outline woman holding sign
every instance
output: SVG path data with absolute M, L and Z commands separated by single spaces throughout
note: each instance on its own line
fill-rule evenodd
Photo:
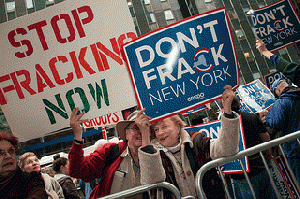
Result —
M 221 118 L 222 127 L 218 139 L 211 139 L 200 133 L 195 133 L 191 136 L 183 129 L 185 124 L 178 115 L 173 116 L 157 122 L 148 127 L 147 118 L 141 111 L 135 121 L 142 134 L 149 136 L 143 136 L 142 146 L 139 150 L 139 156 L 141 172 L 141 184 L 149 184 L 164 181 L 171 183 L 178 187 L 182 196 L 192 196 L 196 197 L 195 182 L 194 176 L 200 167 L 211 160 L 221 157 L 233 155 L 238 152 L 239 134 L 239 116 L 231 111 L 231 103 L 235 95 L 232 90 L 231 86 L 224 86 L 225 91 L 222 96 L 224 103 L 224 112 Z M 205 174 L 203 182 L 203 187 L 208 198 L 225 198 L 224 190 L 219 177 L 213 168 Z M 171 198 L 168 192 L 164 192 L 165 198 Z M 150 135 L 154 138 L 150 143 Z M 156 175 L 161 173 L 165 175 Z

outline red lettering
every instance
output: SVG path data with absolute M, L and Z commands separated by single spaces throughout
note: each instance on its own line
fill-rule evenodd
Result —
M 86 51 L 87 51 L 87 47 L 83 47 L 85 48 L 81 48 L 80 51 L 78 58 L 79 59 L 79 63 L 78 63 L 77 56 L 76 58 L 75 51 L 73 51 L 69 53 L 74 66 L 75 72 L 76 75 L 78 79 L 83 78 L 83 75 L 81 70 L 80 69 L 79 64 L 80 63 L 86 71 L 90 73 L 91 75 L 95 73 L 96 73 L 90 66 L 85 59 Z
M 110 112 L 108 115 L 107 113 L 107 119 L 109 124 L 111 124 L 110 120 L 111 114 Z
M 115 123 L 119 122 L 120 118 L 119 117 L 116 113 L 113 113 L 113 114 L 115 117 L 116 118 L 112 117 L 112 121 Z
M 91 127 L 91 122 L 89 121 L 85 122 L 84 121 L 84 125 L 88 128 Z
M 62 85 L 66 84 L 65 83 L 64 80 L 61 79 L 59 74 L 55 65 L 58 61 L 58 60 L 62 62 L 62 63 L 66 63 L 68 61 L 66 57 L 64 56 L 59 56 L 56 58 L 57 57 L 52 58 L 49 62 L 49 66 L 52 72 L 54 78 L 57 84 Z M 67 78 L 65 78 L 66 83 L 67 83 L 71 82 L 74 78 L 74 74 L 71 72 L 67 74 Z
M 24 58 L 26 55 L 29 56 L 33 53 L 33 48 L 29 40 L 23 40 L 20 42 L 15 41 L 15 37 L 17 34 L 26 35 L 27 33 L 27 31 L 23 28 L 17 28 L 17 29 L 12 31 L 8 33 L 8 39 L 12 46 L 17 47 L 19 47 L 23 45 L 26 45 L 28 49 L 25 53 L 23 52 L 17 52 L 16 51 L 15 56 L 19 58 Z
M 45 87 L 47 87 L 47 85 L 51 88 L 55 87 L 55 86 L 45 72 L 39 64 L 36 64 L 35 68 L 36 68 L 37 85 L 38 89 L 38 93 L 39 93 L 43 92 Z M 44 78 L 45 84 L 43 81 Z
M 99 55 L 99 53 L 95 44 L 91 44 L 93 45 L 90 45 L 93 55 L 97 65 L 99 71 L 104 71 L 104 69 L 103 64 Z
M 1 89 L 0 90 L 0 104 L 3 105 L 7 104 L 7 101 L 3 93 L 4 92 L 5 93 L 16 89 L 15 88 L 13 85 L 9 85 L 9 86 L 4 87 Z M 1 76 L 0 79 L 0 83 L 11 79 L 8 73 L 7 75 Z M 3 92 L 2 91 L 3 89 Z
M 103 43 L 97 42 L 96 44 L 98 49 L 100 49 L 105 55 L 110 57 L 114 60 L 121 65 L 123 64 L 123 60 L 118 56 L 111 51 L 102 44 Z
M 75 20 L 75 25 L 78 31 L 80 38 L 85 37 L 86 35 L 85 33 L 82 25 L 83 23 L 83 25 L 89 23 L 93 20 L 94 16 L 92 11 L 90 7 L 88 6 L 84 6 L 77 9 L 79 13 L 81 13 L 86 12 L 88 16 L 80 21 L 80 19 L 78 14 L 75 9 L 70 12 L 72 13 Z M 82 24 L 80 23 L 82 22 Z
M 55 34 L 58 42 L 62 43 L 71 42 L 75 40 L 75 30 L 72 23 L 70 16 L 67 14 L 62 14 L 54 16 L 51 20 L 51 24 Z M 65 22 L 69 31 L 70 35 L 66 40 L 66 38 L 62 38 L 59 27 L 57 22 L 62 19 L 65 21 Z
M 45 50 L 49 49 L 45 39 L 45 35 L 42 29 L 42 27 L 46 26 L 47 24 L 46 20 L 42 20 L 44 21 L 41 21 L 37 23 L 33 24 L 29 26 L 28 27 L 29 31 L 30 30 L 36 29 L 37 33 L 43 48 Z
M 11 76 L 16 88 L 17 88 L 16 90 L 19 96 L 19 92 L 22 93 L 23 94 L 20 88 L 20 91 L 19 91 L 19 83 L 16 78 L 15 74 L 18 76 L 24 75 L 25 76 L 25 80 L 21 82 L 20 81 L 20 85 L 32 95 L 36 94 L 36 93 L 30 86 L 31 79 L 29 71 L 25 70 L 19 70 L 21 71 L 16 71 L 15 73 L 11 73 Z M 23 97 L 24 99 L 24 96 Z

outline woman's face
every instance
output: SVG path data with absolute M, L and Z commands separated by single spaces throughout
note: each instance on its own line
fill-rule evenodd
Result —
M 24 163 L 24 168 L 22 170 L 26 172 L 30 172 L 29 173 L 33 171 L 35 171 L 39 172 L 41 170 L 40 165 L 40 163 L 37 157 L 35 156 L 31 156 L 27 158 L 26 159 Z
M 153 124 L 153 128 L 156 138 L 163 146 L 168 147 L 173 147 L 179 144 L 180 127 L 179 125 L 174 123 L 170 118 L 166 118 L 166 119 L 156 122 L 158 123 Z
M 68 170 L 69 165 L 69 161 L 67 161 L 66 165 L 62 166 L 61 165 L 60 171 L 62 174 L 69 175 L 69 168 Z

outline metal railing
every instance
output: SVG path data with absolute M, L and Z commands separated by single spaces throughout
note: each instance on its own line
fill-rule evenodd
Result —
M 168 190 L 173 194 L 176 199 L 193 199 L 195 198 L 191 196 L 181 197 L 180 192 L 176 186 L 172 184 L 165 182 L 159 182 L 161 183 L 149 184 L 139 186 L 126 190 L 113 194 L 103 197 L 100 198 L 103 199 L 121 199 L 137 195 L 143 193 L 147 192 L 151 199 L 151 195 L 150 191 L 153 190 L 157 189 L 164 188 Z
M 283 151 L 281 144 L 287 142 L 292 141 L 297 139 L 300 146 L 300 131 L 298 131 L 288 135 L 266 142 L 260 144 L 242 151 L 237 154 L 233 156 L 225 157 L 210 161 L 201 167 L 196 174 L 195 181 L 197 196 L 202 199 L 207 199 L 203 189 L 202 184 L 203 177 L 205 172 L 213 168 L 217 168 L 221 175 L 220 175 L 224 185 L 226 194 L 228 198 L 232 198 L 229 193 L 228 186 L 221 170 L 220 166 L 233 161 L 239 160 L 244 174 L 247 181 L 252 194 L 254 199 L 256 198 L 249 178 L 247 174 L 241 161 L 241 157 L 242 158 L 246 156 L 250 156 L 256 153 L 260 153 L 262 159 L 270 179 L 271 184 L 274 189 L 275 193 L 278 198 L 282 198 L 271 176 L 270 170 L 266 160 L 265 159 L 262 152 L 268 149 L 273 147 L 278 146 L 284 159 L 287 169 L 289 172 L 297 190 L 300 192 L 300 186 L 295 177 L 289 165 L 286 157 Z

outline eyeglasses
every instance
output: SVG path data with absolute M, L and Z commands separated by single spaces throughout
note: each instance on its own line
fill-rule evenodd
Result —
M 125 130 L 130 129 L 138 131 L 139 129 L 140 128 L 136 125 L 133 125 L 125 128 L 127 129 Z
M 5 157 L 8 152 L 11 156 L 16 154 L 16 150 L 13 148 L 8 148 L 10 149 L 2 150 L 0 148 L 0 157 Z

